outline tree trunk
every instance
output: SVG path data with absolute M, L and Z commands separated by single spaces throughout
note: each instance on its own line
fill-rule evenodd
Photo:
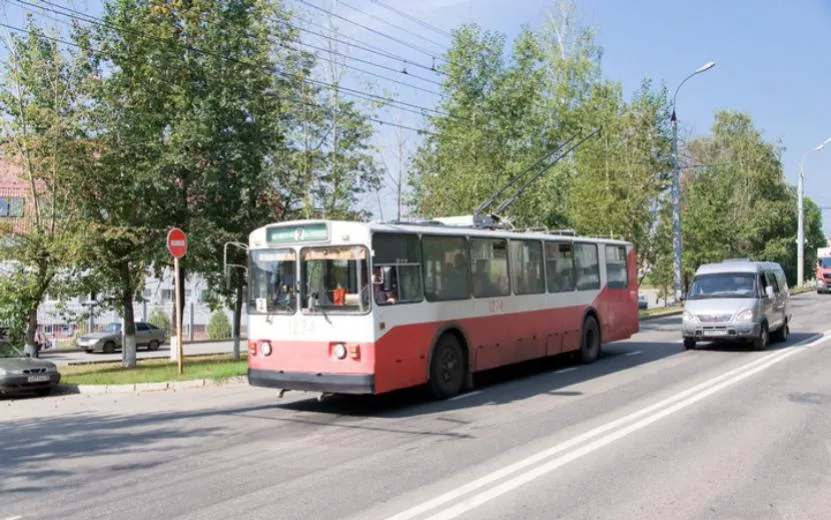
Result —
M 35 308 L 29 311 L 24 336 L 24 354 L 34 358 L 38 357 L 39 353 L 35 343 L 35 337 L 38 325 L 37 316 L 37 305 Z
M 233 358 L 235 361 L 240 359 L 241 326 L 241 315 L 243 300 L 243 286 L 242 281 L 237 275 L 236 294 L 234 305 L 233 326 Z
M 132 277 L 130 267 L 128 262 L 122 262 L 120 266 L 122 285 L 122 289 L 121 300 L 123 316 L 123 326 L 122 363 L 125 368 L 133 368 L 137 366 L 135 324 L 133 304 L 134 300 Z

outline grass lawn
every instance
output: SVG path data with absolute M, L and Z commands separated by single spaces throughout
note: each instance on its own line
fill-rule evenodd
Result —
M 230 354 L 196 358 L 185 358 L 183 374 L 179 376 L 176 362 L 171 362 L 167 359 L 158 359 L 140 360 L 137 367 L 132 369 L 124 369 L 120 363 L 112 363 L 88 365 L 71 365 L 60 368 L 62 383 L 71 384 L 125 384 L 148 383 L 201 379 L 224 379 L 237 376 L 243 376 L 247 374 L 247 362 L 246 353 L 241 353 L 241 361 L 233 361 Z

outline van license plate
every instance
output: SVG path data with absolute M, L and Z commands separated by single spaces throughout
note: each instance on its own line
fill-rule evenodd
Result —
M 713 330 L 709 332 L 709 335 L 714 336 L 725 336 L 729 333 L 728 332 L 727 330 Z

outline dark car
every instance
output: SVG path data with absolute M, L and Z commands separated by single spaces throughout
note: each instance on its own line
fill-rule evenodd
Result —
M 642 310 L 648 309 L 649 306 L 647 297 L 644 295 L 640 295 L 639 298 L 639 309 Z
M 22 351 L 6 341 L 0 341 L 0 394 L 5 395 L 27 393 L 35 393 L 39 395 L 48 395 L 55 386 L 60 382 L 61 376 L 55 364 L 46 360 L 35 359 L 25 356 Z

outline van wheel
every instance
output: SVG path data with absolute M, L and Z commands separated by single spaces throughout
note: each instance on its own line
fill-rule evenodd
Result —
M 787 318 L 782 326 L 778 329 L 772 334 L 772 339 L 777 342 L 786 342 L 789 338 L 789 324 Z
M 589 364 L 595 362 L 599 357 L 601 350 L 601 340 L 599 326 L 597 321 L 593 316 L 589 316 L 584 320 L 581 344 L 579 353 L 580 359 L 584 364 Z
M 431 359 L 429 385 L 432 395 L 438 399 L 446 399 L 457 395 L 461 390 L 464 383 L 466 369 L 463 350 L 457 338 L 451 334 L 444 334 L 439 340 L 433 352 Z
M 753 346 L 754 350 L 761 351 L 766 349 L 768 345 L 769 341 L 769 333 L 767 323 L 762 323 L 760 328 L 760 332 L 758 337 L 753 341 Z
M 696 347 L 696 339 L 686 338 L 683 341 L 684 348 L 687 350 L 694 350 Z

